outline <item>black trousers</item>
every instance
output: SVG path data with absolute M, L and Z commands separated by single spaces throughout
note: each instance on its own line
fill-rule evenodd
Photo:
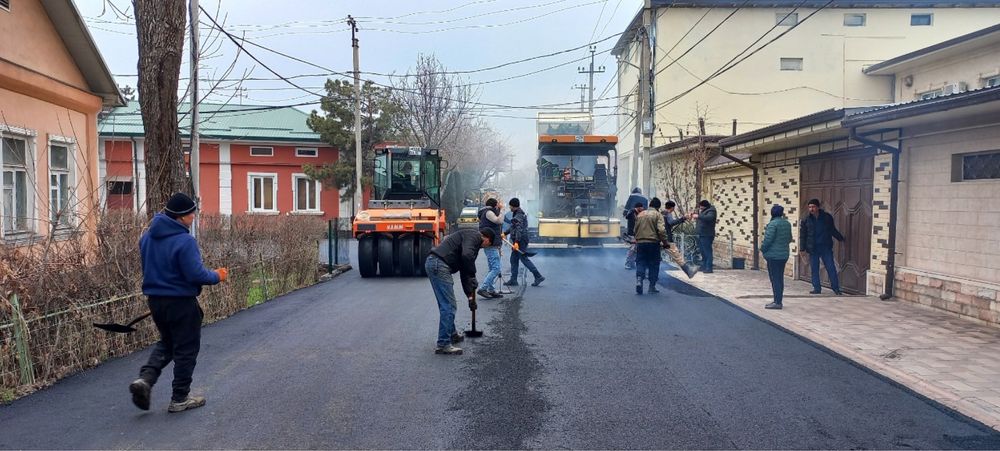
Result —
M 784 272 L 788 259 L 766 259 L 769 279 L 772 285 L 773 299 L 775 304 L 781 305 L 783 301 L 784 277 Z
M 200 336 L 203 314 L 196 297 L 167 297 L 149 296 L 148 303 L 154 322 L 160 334 L 160 341 L 155 344 L 147 363 L 140 369 L 140 377 L 152 385 L 156 383 L 163 369 L 172 361 L 174 362 L 174 376 L 172 384 L 172 400 L 180 402 L 186 399 L 189 393 L 193 374 L 200 348 Z
M 636 245 L 637 256 L 636 257 L 636 275 L 638 279 L 648 278 L 651 284 L 655 284 L 658 280 L 660 264 L 661 260 L 660 243 L 656 242 L 641 242 Z

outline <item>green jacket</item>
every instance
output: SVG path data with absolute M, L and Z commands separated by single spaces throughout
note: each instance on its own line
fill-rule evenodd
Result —
M 767 224 L 763 242 L 761 246 L 761 251 L 765 259 L 774 260 L 787 260 L 790 255 L 789 246 L 792 241 L 792 236 L 791 225 L 787 218 L 785 216 L 774 218 Z

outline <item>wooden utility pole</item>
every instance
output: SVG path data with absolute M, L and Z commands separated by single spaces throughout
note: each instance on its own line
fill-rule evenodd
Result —
M 642 133 L 649 136 L 649 145 L 644 147 L 642 152 L 643 168 L 643 178 L 642 187 L 645 195 L 652 196 L 650 192 L 651 160 L 650 156 L 653 132 L 655 128 L 653 112 L 654 108 L 651 102 L 651 85 L 652 81 L 651 58 L 651 17 L 652 9 L 651 0 L 645 0 L 643 12 L 643 25 L 641 37 L 640 74 L 640 89 L 641 103 L 647 107 L 646 117 L 640 124 L 642 128 Z M 644 113 L 640 112 L 640 117 Z
M 362 162 L 363 154 L 361 146 L 361 91 L 359 65 L 359 41 L 356 35 L 358 29 L 354 18 L 349 15 L 348 22 L 352 29 L 353 64 L 354 70 L 355 115 L 355 123 L 354 127 L 355 135 L 355 186 L 352 210 L 352 221 L 357 212 L 361 210 L 362 190 Z
M 192 190 L 192 197 L 195 201 L 196 205 L 200 205 L 200 148 L 199 125 L 199 89 L 198 85 L 199 71 L 199 0 L 190 0 L 189 6 L 191 43 L 190 48 L 191 97 L 190 156 L 190 174 Z M 197 223 L 192 224 L 191 233 L 197 237 Z

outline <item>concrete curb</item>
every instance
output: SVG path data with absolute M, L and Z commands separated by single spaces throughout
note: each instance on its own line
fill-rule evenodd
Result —
M 799 338 L 818 348 L 843 359 L 912 393 L 951 414 L 966 418 L 1000 432 L 1000 422 L 992 413 L 961 398 L 955 394 L 939 388 L 918 377 L 887 365 L 846 345 L 804 328 L 783 324 L 774 319 L 763 316 L 736 301 L 719 294 L 715 294 L 687 281 L 685 277 L 677 277 L 684 274 L 677 270 L 667 270 L 667 274 L 674 279 L 717 298 L 759 320 Z

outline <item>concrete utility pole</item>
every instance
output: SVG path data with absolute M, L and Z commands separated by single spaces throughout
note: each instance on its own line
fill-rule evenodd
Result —
M 596 47 L 592 45 L 590 48 L 591 58 L 589 65 L 589 70 L 582 67 L 578 68 L 578 73 L 585 73 L 589 75 L 589 111 L 592 117 L 593 116 L 594 110 L 594 101 L 593 97 L 594 93 L 594 73 L 603 73 L 605 70 L 604 65 L 595 70 L 594 62 Z
M 571 88 L 580 90 L 580 111 L 582 112 L 587 111 L 585 104 L 585 97 L 584 90 L 591 89 L 587 86 L 576 84 Z
M 350 14 L 347 21 L 352 28 L 352 38 L 355 93 L 355 142 L 356 146 L 355 157 L 356 162 L 355 167 L 355 186 L 353 203 L 352 208 L 352 221 L 357 212 L 361 210 L 362 190 L 362 164 L 361 131 L 361 91 L 359 65 L 359 41 L 356 35 L 357 29 L 356 22 Z
M 648 109 L 647 115 L 641 124 L 643 134 L 648 135 L 649 143 L 643 150 L 643 179 L 642 188 L 645 195 L 652 196 L 650 183 L 651 173 L 651 153 L 653 133 L 655 126 L 654 106 L 652 102 L 652 60 L 651 56 L 652 48 L 652 9 L 651 0 L 645 0 L 643 14 L 643 29 L 640 61 L 641 73 L 640 87 L 642 102 Z
M 199 64 L 199 0 L 190 0 L 189 7 L 190 20 L 191 54 L 190 72 L 191 94 L 190 161 L 190 176 L 192 184 L 192 196 L 196 203 L 200 205 L 200 149 L 199 126 L 199 89 L 198 84 L 199 72 L 198 68 Z M 197 221 L 192 226 L 191 231 L 193 235 L 197 236 Z

